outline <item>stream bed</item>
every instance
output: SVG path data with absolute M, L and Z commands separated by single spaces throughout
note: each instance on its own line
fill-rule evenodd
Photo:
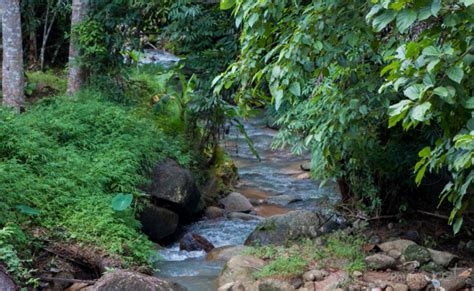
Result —
M 260 201 L 254 208 L 258 215 L 267 216 L 285 213 L 292 210 L 299 209 L 316 210 L 324 212 L 328 211 L 327 204 L 333 204 L 338 197 L 335 184 L 322 187 L 315 181 L 308 179 L 308 173 L 301 170 L 300 165 L 309 160 L 308 156 L 295 157 L 287 150 L 271 150 L 271 143 L 278 131 L 267 127 L 263 116 L 244 122 L 247 134 L 252 139 L 261 159 L 260 161 L 254 156 L 245 139 L 234 127 L 221 144 L 233 159 L 238 167 L 240 179 L 236 189 L 252 201 Z M 217 290 L 217 278 L 225 263 L 221 261 L 207 261 L 205 251 L 189 252 L 179 250 L 179 241 L 169 246 L 158 250 L 158 254 L 162 258 L 158 264 L 159 271 L 157 275 L 164 278 L 168 278 L 183 285 L 191 291 L 204 291 Z M 183 233 L 191 232 L 199 234 L 206 238 L 217 247 L 237 245 L 242 245 L 248 236 L 255 228 L 259 221 L 230 220 L 223 218 L 215 220 L 209 220 L 203 219 L 185 227 Z

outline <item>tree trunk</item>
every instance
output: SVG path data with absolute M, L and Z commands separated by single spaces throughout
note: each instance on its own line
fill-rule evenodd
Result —
M 88 4 L 89 0 L 73 0 L 71 23 L 71 33 L 69 55 L 69 68 L 68 85 L 67 92 L 70 96 L 74 94 L 81 89 L 83 83 L 85 79 L 85 71 L 84 67 L 77 63 L 77 59 L 80 55 L 80 50 L 77 45 L 79 36 L 74 32 L 74 27 L 84 21 L 87 13 Z
M 6 106 L 10 106 L 16 109 L 18 113 L 21 111 L 24 105 L 24 78 L 23 57 L 22 42 L 21 19 L 20 13 L 19 0 L 1 0 L 3 12 L 2 19 L 3 59 L 2 77 L 3 103 Z

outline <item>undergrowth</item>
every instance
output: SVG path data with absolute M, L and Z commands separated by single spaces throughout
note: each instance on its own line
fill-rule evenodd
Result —
M 266 260 L 265 266 L 254 273 L 255 278 L 270 277 L 294 277 L 301 276 L 304 272 L 313 268 L 329 268 L 342 269 L 350 273 L 357 271 L 362 271 L 366 269 L 362 247 L 364 243 L 364 239 L 360 236 L 344 234 L 341 230 L 325 236 L 318 240 L 307 239 L 294 242 L 290 247 L 270 245 L 253 247 L 248 247 L 243 253 L 255 256 L 260 258 Z
M 0 108 L 0 193 L 0 228 L 13 222 L 23 229 L 30 229 L 36 226 L 47 228 L 57 239 L 66 241 L 71 240 L 92 244 L 100 247 L 110 254 L 117 254 L 130 263 L 145 263 L 149 257 L 152 244 L 139 230 L 140 226 L 134 215 L 140 206 L 137 202 L 143 194 L 139 187 L 147 182 L 144 173 L 156 161 L 169 157 L 175 159 L 184 166 L 189 166 L 191 158 L 184 140 L 178 136 L 171 137 L 163 133 L 153 118 L 144 114 L 138 114 L 130 109 L 107 101 L 99 93 L 86 91 L 78 96 L 42 100 L 26 113 L 17 116 L 5 108 Z M 112 210 L 112 198 L 119 193 L 132 193 L 135 199 L 134 208 L 119 213 Z

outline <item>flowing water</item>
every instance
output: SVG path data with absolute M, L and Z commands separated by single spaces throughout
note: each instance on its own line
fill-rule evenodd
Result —
M 232 130 L 222 144 L 226 151 L 234 160 L 239 170 L 240 181 L 237 186 L 237 191 L 243 194 L 253 201 L 257 201 L 256 211 L 259 215 L 268 216 L 275 214 L 285 213 L 293 209 L 307 209 L 325 211 L 324 205 L 331 204 L 337 196 L 335 186 L 319 187 L 318 183 L 307 178 L 308 173 L 301 170 L 300 165 L 308 160 L 308 157 L 293 157 L 290 152 L 283 150 L 271 150 L 270 147 L 273 139 L 277 132 L 266 127 L 264 119 L 260 117 L 244 123 L 246 132 L 253 141 L 261 159 L 260 161 L 254 156 L 245 139 L 236 129 Z M 158 251 L 162 259 L 158 264 L 160 277 L 170 278 L 186 287 L 191 291 L 201 291 L 217 290 L 216 280 L 223 267 L 224 262 L 206 260 L 206 254 L 202 252 L 192 252 L 180 251 L 178 243 Z M 186 227 L 183 233 L 190 232 L 196 233 L 205 237 L 217 247 L 243 244 L 248 235 L 255 229 L 257 221 L 229 220 L 223 218 L 216 220 L 201 220 Z
M 243 123 L 247 134 L 253 142 L 261 160 L 255 157 L 243 136 L 236 128 L 232 128 L 226 138 L 222 141 L 222 145 L 238 166 L 240 180 L 235 190 L 243 194 L 256 204 L 255 211 L 259 216 L 268 216 L 286 213 L 291 210 L 300 209 L 317 210 L 323 212 L 329 211 L 327 205 L 333 204 L 338 197 L 336 188 L 333 184 L 322 187 L 315 181 L 308 179 L 308 173 L 301 170 L 301 165 L 309 160 L 308 156 L 296 157 L 286 150 L 271 150 L 271 144 L 278 131 L 267 128 L 264 117 L 259 117 Z M 188 252 L 179 250 L 179 242 L 169 246 L 158 250 L 158 254 L 162 259 L 158 264 L 159 271 L 156 276 L 170 279 L 183 285 L 190 291 L 204 291 L 217 290 L 217 278 L 225 263 L 221 261 L 207 261 L 205 251 Z M 201 220 L 185 227 L 182 233 L 190 232 L 199 234 L 206 238 L 217 247 L 225 246 L 242 245 L 248 236 L 256 227 L 257 221 L 230 220 L 224 218 L 216 220 Z M 164 51 L 146 50 L 140 60 L 141 64 L 158 64 L 168 67 L 180 60 L 176 57 Z

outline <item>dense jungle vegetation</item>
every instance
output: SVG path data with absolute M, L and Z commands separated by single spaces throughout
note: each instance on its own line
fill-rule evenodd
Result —
M 239 121 L 265 108 L 272 125 L 280 129 L 273 147 L 290 147 L 295 154 L 312 153 L 311 170 L 314 179 L 337 181 L 341 191 L 341 210 L 369 217 L 423 211 L 441 213 L 456 235 L 472 224 L 474 168 L 474 77 L 474 0 L 224 0 L 220 1 L 172 0 L 72 0 L 2 0 L 1 4 L 3 36 L 3 107 L 0 114 L 0 263 L 23 286 L 38 284 L 32 262 L 35 253 L 52 241 L 96 247 L 107 256 L 117 257 L 128 267 L 149 264 L 153 258 L 153 245 L 142 232 L 137 216 L 151 201 L 141 188 L 150 181 L 147 173 L 156 162 L 171 158 L 206 181 L 206 172 L 218 161 L 220 139 L 229 123 L 243 129 Z M 138 64 L 147 49 L 167 50 L 182 59 L 172 68 Z

